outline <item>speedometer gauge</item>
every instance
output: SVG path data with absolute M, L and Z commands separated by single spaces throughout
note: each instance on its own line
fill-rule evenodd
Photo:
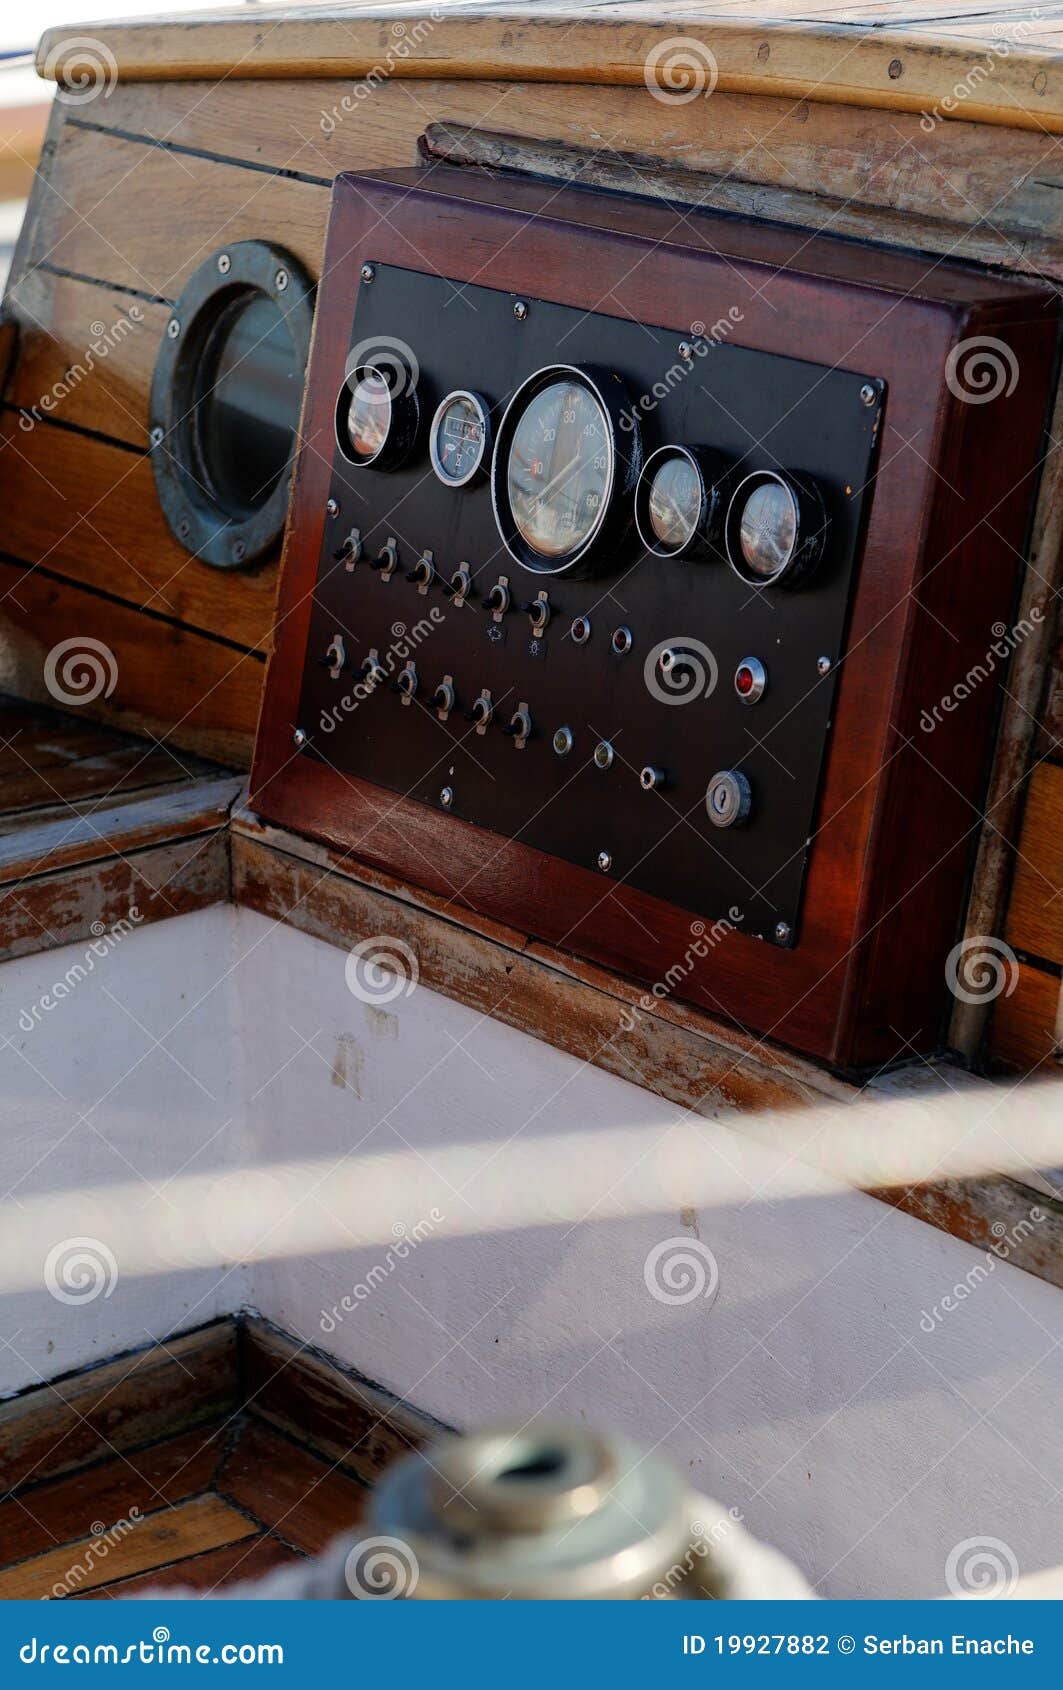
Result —
M 504 417 L 494 457 L 492 489 L 499 531 L 508 549 L 527 569 L 540 574 L 564 574 L 581 565 L 587 570 L 607 556 L 607 543 L 620 537 L 631 517 L 631 494 L 642 455 L 634 414 L 626 408 L 620 380 L 608 373 L 557 365 L 538 372 L 519 388 Z

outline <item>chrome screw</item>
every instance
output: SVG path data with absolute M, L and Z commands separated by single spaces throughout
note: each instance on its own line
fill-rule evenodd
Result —
M 175 317 L 169 320 L 166 331 L 168 338 L 175 339 L 179 337 L 181 330 L 181 326 L 178 319 Z
M 289 272 L 283 267 L 276 271 L 274 279 L 275 285 L 278 291 L 282 292 L 286 290 L 289 284 Z
M 294 747 L 298 750 L 303 749 L 307 743 L 307 736 L 304 730 L 297 728 L 294 733 L 293 738 Z
M 246 544 L 242 539 L 238 539 L 233 543 L 231 555 L 234 561 L 238 562 L 242 561 L 246 554 Z
M 231 257 L 226 253 L 220 253 L 217 259 L 217 268 L 220 274 L 224 275 L 228 273 L 231 268 Z
M 327 501 L 326 506 L 327 515 L 331 518 L 335 518 L 339 514 L 340 508 L 339 502 L 334 498 L 330 497 Z
M 832 665 L 831 659 L 826 655 L 818 657 L 816 665 L 817 673 L 821 676 L 825 676 L 830 672 Z
M 573 743 L 573 737 L 570 727 L 562 726 L 555 731 L 552 742 L 554 752 L 557 756 L 562 757 L 568 755 L 572 749 Z
M 529 312 L 529 308 L 526 302 L 519 300 L 514 303 L 513 312 L 514 316 L 517 320 L 522 322 L 526 320 Z
M 688 341 L 684 340 L 679 343 L 677 351 L 679 358 L 686 362 L 692 362 L 694 354 L 694 350 L 692 344 Z
M 780 922 L 775 925 L 774 933 L 775 939 L 780 943 L 786 943 L 789 939 L 791 935 L 791 928 L 786 922 Z
M 160 426 L 155 426 L 150 431 L 149 439 L 152 446 L 157 446 L 161 444 L 164 438 L 164 429 Z
M 452 807 L 454 797 L 453 789 L 449 786 L 444 786 L 441 790 L 439 797 L 443 807 L 448 808 Z
M 875 387 L 868 383 L 862 386 L 860 390 L 860 400 L 864 406 L 869 407 L 875 403 L 877 397 L 877 393 Z
M 183 539 L 187 539 L 191 531 L 191 525 L 188 517 L 181 517 L 178 523 L 178 530 L 179 536 Z
M 597 866 L 601 872 L 606 873 L 610 871 L 612 867 L 613 861 L 612 855 L 607 851 L 603 850 L 598 853 L 597 860 Z
M 362 282 L 367 285 L 373 282 L 375 278 L 376 272 L 375 268 L 370 262 L 362 265 L 360 273 Z

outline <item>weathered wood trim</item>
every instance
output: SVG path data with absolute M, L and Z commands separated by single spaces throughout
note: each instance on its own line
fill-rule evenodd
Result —
M 233 1322 L 227 1318 L 170 1340 L 166 1344 L 130 1354 L 32 1388 L 0 1404 L 0 1489 L 7 1493 L 21 1485 L 69 1472 L 90 1462 L 203 1423 L 238 1407 L 237 1338 Z
M 240 1402 L 246 1411 L 296 1439 L 318 1454 L 371 1485 L 392 1461 L 451 1430 L 350 1369 L 258 1316 L 248 1314 L 239 1322 Z
M 241 811 L 234 816 L 232 851 L 234 901 L 340 947 L 381 933 L 400 938 L 417 956 L 421 981 L 438 992 L 706 1117 L 734 1109 L 791 1108 L 824 1099 L 849 1100 L 856 1091 L 798 1056 L 718 1022 L 694 1008 L 667 1002 L 623 979 L 496 924 L 471 918 L 468 923 L 440 915 L 444 901 Z
M 643 86 L 649 54 L 678 35 L 697 41 L 717 66 L 717 87 L 726 91 L 916 112 L 945 110 L 949 119 L 1063 132 L 1063 63 L 1050 46 L 1011 46 L 1007 56 L 986 52 L 992 37 L 981 40 L 923 33 L 765 19 L 707 17 L 690 8 L 662 5 L 658 17 L 647 17 L 645 6 L 618 6 L 593 11 L 484 7 L 465 0 L 434 23 L 422 8 L 293 7 L 268 19 L 243 13 L 133 20 L 96 29 L 122 80 L 332 76 L 355 80 L 375 72 L 406 78 L 455 77 Z M 58 27 L 45 32 L 37 52 L 38 72 L 61 82 L 77 73 L 77 32 Z M 397 55 L 393 21 L 408 20 L 404 54 Z M 975 64 L 984 70 L 969 82 Z M 968 97 L 955 99 L 960 84 Z

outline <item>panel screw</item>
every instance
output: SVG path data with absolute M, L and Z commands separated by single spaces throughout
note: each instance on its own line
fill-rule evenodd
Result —
M 175 316 L 169 320 L 167 327 L 167 336 L 171 339 L 175 339 L 179 337 L 181 330 L 180 322 Z
M 608 851 L 603 850 L 598 853 L 597 860 L 597 866 L 601 872 L 606 873 L 611 870 L 613 861 L 612 856 Z
M 830 671 L 832 666 L 831 659 L 826 656 L 820 656 L 817 660 L 816 666 L 817 672 L 820 676 L 826 676 Z
M 573 736 L 571 730 L 568 726 L 562 726 L 555 731 L 552 742 L 554 752 L 557 756 L 562 757 L 568 755 L 572 749 L 573 743 Z
M 875 403 L 877 396 L 876 388 L 871 383 L 865 383 L 860 390 L 860 400 L 864 406 L 869 407 Z
M 897 79 L 901 76 L 903 69 L 903 63 L 899 58 L 895 58 L 888 64 L 888 74 L 891 79 Z
M 231 259 L 229 255 L 223 252 L 217 256 L 217 268 L 220 274 L 224 275 L 228 273 L 231 267 Z
M 376 272 L 375 268 L 370 262 L 362 265 L 360 273 L 362 282 L 367 285 L 373 282 L 375 278 Z
M 289 284 L 289 272 L 283 267 L 276 271 L 274 279 L 275 286 L 278 291 L 282 292 L 286 290 Z
M 303 749 L 307 743 L 307 736 L 304 730 L 297 728 L 293 735 L 293 742 L 296 749 L 299 750 Z
M 448 808 L 452 806 L 454 798 L 453 789 L 449 786 L 444 786 L 441 791 L 439 797 L 441 803 L 443 807 Z
M 331 518 L 335 518 L 339 514 L 340 508 L 339 502 L 334 498 L 330 497 L 327 501 L 326 506 L 327 515 Z
M 180 517 L 178 524 L 178 534 L 183 539 L 187 539 L 191 531 L 191 525 L 188 517 Z
M 781 944 L 787 943 L 791 935 L 791 927 L 785 922 L 780 922 L 775 925 L 774 933 L 775 939 Z
M 156 425 L 155 427 L 151 428 L 149 436 L 150 442 L 152 446 L 157 446 L 161 444 L 164 438 L 164 429 L 160 426 Z
M 233 561 L 238 562 L 242 561 L 246 554 L 246 543 L 241 539 L 237 539 L 232 546 L 231 554 Z
M 694 354 L 694 349 L 689 341 L 684 340 L 679 343 L 677 350 L 679 358 L 686 362 L 692 362 Z
M 522 322 L 527 319 L 529 309 L 527 303 L 521 300 L 517 300 L 514 304 L 513 311 L 514 316 L 517 320 Z

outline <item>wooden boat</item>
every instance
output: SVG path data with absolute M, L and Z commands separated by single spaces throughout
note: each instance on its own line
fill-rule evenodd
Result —
M 0 1157 L 0 1469 L 7 1548 L 0 1595 L 132 1593 L 175 1579 L 220 1590 L 354 1530 L 381 1469 L 441 1427 L 564 1414 L 658 1446 L 829 1596 L 930 1596 L 1034 1579 L 1062 1562 L 1059 1445 L 1061 897 L 1059 318 L 1062 77 L 1053 7 L 678 0 L 654 4 L 276 4 L 46 32 L 36 63 L 58 86 L 3 304 L 3 724 L 0 836 L 6 1125 Z

